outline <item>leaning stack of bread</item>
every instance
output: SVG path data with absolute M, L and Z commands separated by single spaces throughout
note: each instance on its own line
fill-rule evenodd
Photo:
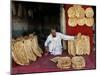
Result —
M 11 44 L 12 50 L 12 57 L 15 62 L 20 65 L 26 65 L 30 63 L 30 61 L 36 61 L 37 57 L 41 57 L 43 52 L 41 48 L 40 49 L 38 42 L 37 37 L 35 34 L 34 37 L 31 33 L 29 36 L 21 37 L 17 38 L 16 40 L 12 39 L 12 46 Z
M 75 69 L 83 69 L 81 68 L 85 67 L 86 61 L 85 63 L 85 59 L 81 56 L 74 56 L 76 57 L 72 57 L 72 67 Z
M 71 58 L 67 56 L 65 57 L 55 57 L 51 59 L 50 60 L 55 63 L 57 63 L 57 65 L 56 66 L 61 69 L 69 69 L 71 65 Z
M 83 35 L 80 34 L 82 33 L 78 33 L 76 39 L 74 40 L 68 40 L 68 52 L 69 54 L 74 56 L 77 55 L 87 55 L 85 54 L 90 55 L 90 40 L 89 36 Z

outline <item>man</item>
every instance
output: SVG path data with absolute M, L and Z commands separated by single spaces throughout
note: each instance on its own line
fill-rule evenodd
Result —
M 51 32 L 49 36 L 48 36 L 46 41 L 45 42 L 45 50 L 47 51 L 46 54 L 47 55 L 49 53 L 53 55 L 61 55 L 63 51 L 62 48 L 61 40 L 74 40 L 74 36 L 70 36 L 62 34 L 63 33 L 56 32 L 56 30 L 55 29 L 51 29 Z

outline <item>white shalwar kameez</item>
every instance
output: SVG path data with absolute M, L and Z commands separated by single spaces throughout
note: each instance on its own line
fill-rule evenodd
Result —
M 61 33 L 57 32 L 56 33 L 56 37 L 53 37 L 51 33 L 49 36 L 48 36 L 46 41 L 45 42 L 45 47 L 48 47 L 49 48 L 49 52 L 53 55 L 61 55 L 63 50 L 62 51 L 62 46 L 61 42 L 62 38 L 64 40 L 74 40 L 74 36 L 65 35 Z

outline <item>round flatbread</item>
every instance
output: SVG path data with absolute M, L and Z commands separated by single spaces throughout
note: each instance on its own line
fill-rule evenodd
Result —
M 77 23 L 79 26 L 83 26 L 85 23 L 85 18 L 79 18 L 78 20 L 77 18 Z
M 75 69 L 80 69 L 84 68 L 86 63 L 84 57 L 80 56 L 74 56 L 76 57 L 72 57 L 72 67 Z
M 94 12 L 92 8 L 91 7 L 88 7 L 88 9 L 87 7 L 85 11 L 86 17 L 93 17 L 94 16 Z
M 73 18 L 74 18 L 76 13 L 75 12 L 75 8 L 74 7 L 70 7 L 67 12 L 68 13 L 68 17 Z
M 77 25 L 77 18 L 69 18 L 68 21 L 68 25 L 72 27 L 78 26 Z
M 85 12 L 84 8 L 83 8 L 79 6 L 73 6 L 75 7 L 76 17 L 79 18 L 84 18 L 85 16 Z
M 94 18 L 85 18 L 85 22 L 86 26 L 89 26 L 90 27 L 94 25 Z

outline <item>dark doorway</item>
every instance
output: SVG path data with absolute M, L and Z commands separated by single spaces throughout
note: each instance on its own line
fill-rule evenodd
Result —
M 12 24 L 12 32 L 13 30 L 12 35 L 12 37 L 17 37 L 22 35 L 26 35 L 34 32 L 38 37 L 39 43 L 41 46 L 42 48 L 47 37 L 50 33 L 50 29 L 51 27 L 55 27 L 57 31 L 60 31 L 60 4 L 43 3 L 29 2 L 19 2 L 17 1 L 16 3 L 16 1 L 12 3 L 15 5 L 16 11 L 17 13 L 18 11 L 19 4 L 20 4 L 22 9 L 21 11 L 22 15 L 20 16 L 18 16 L 18 13 L 15 14 L 17 15 L 12 15 L 14 21 L 15 18 L 16 21 L 16 18 L 22 20 L 24 21 L 22 22 L 25 22 L 22 27 L 20 24 L 19 26 L 20 30 L 15 28 L 19 25 L 13 25 L 16 23 L 14 22 Z M 32 11 L 30 15 L 28 14 L 29 12 L 30 9 Z M 26 26 L 26 31 L 25 28 L 25 24 Z

